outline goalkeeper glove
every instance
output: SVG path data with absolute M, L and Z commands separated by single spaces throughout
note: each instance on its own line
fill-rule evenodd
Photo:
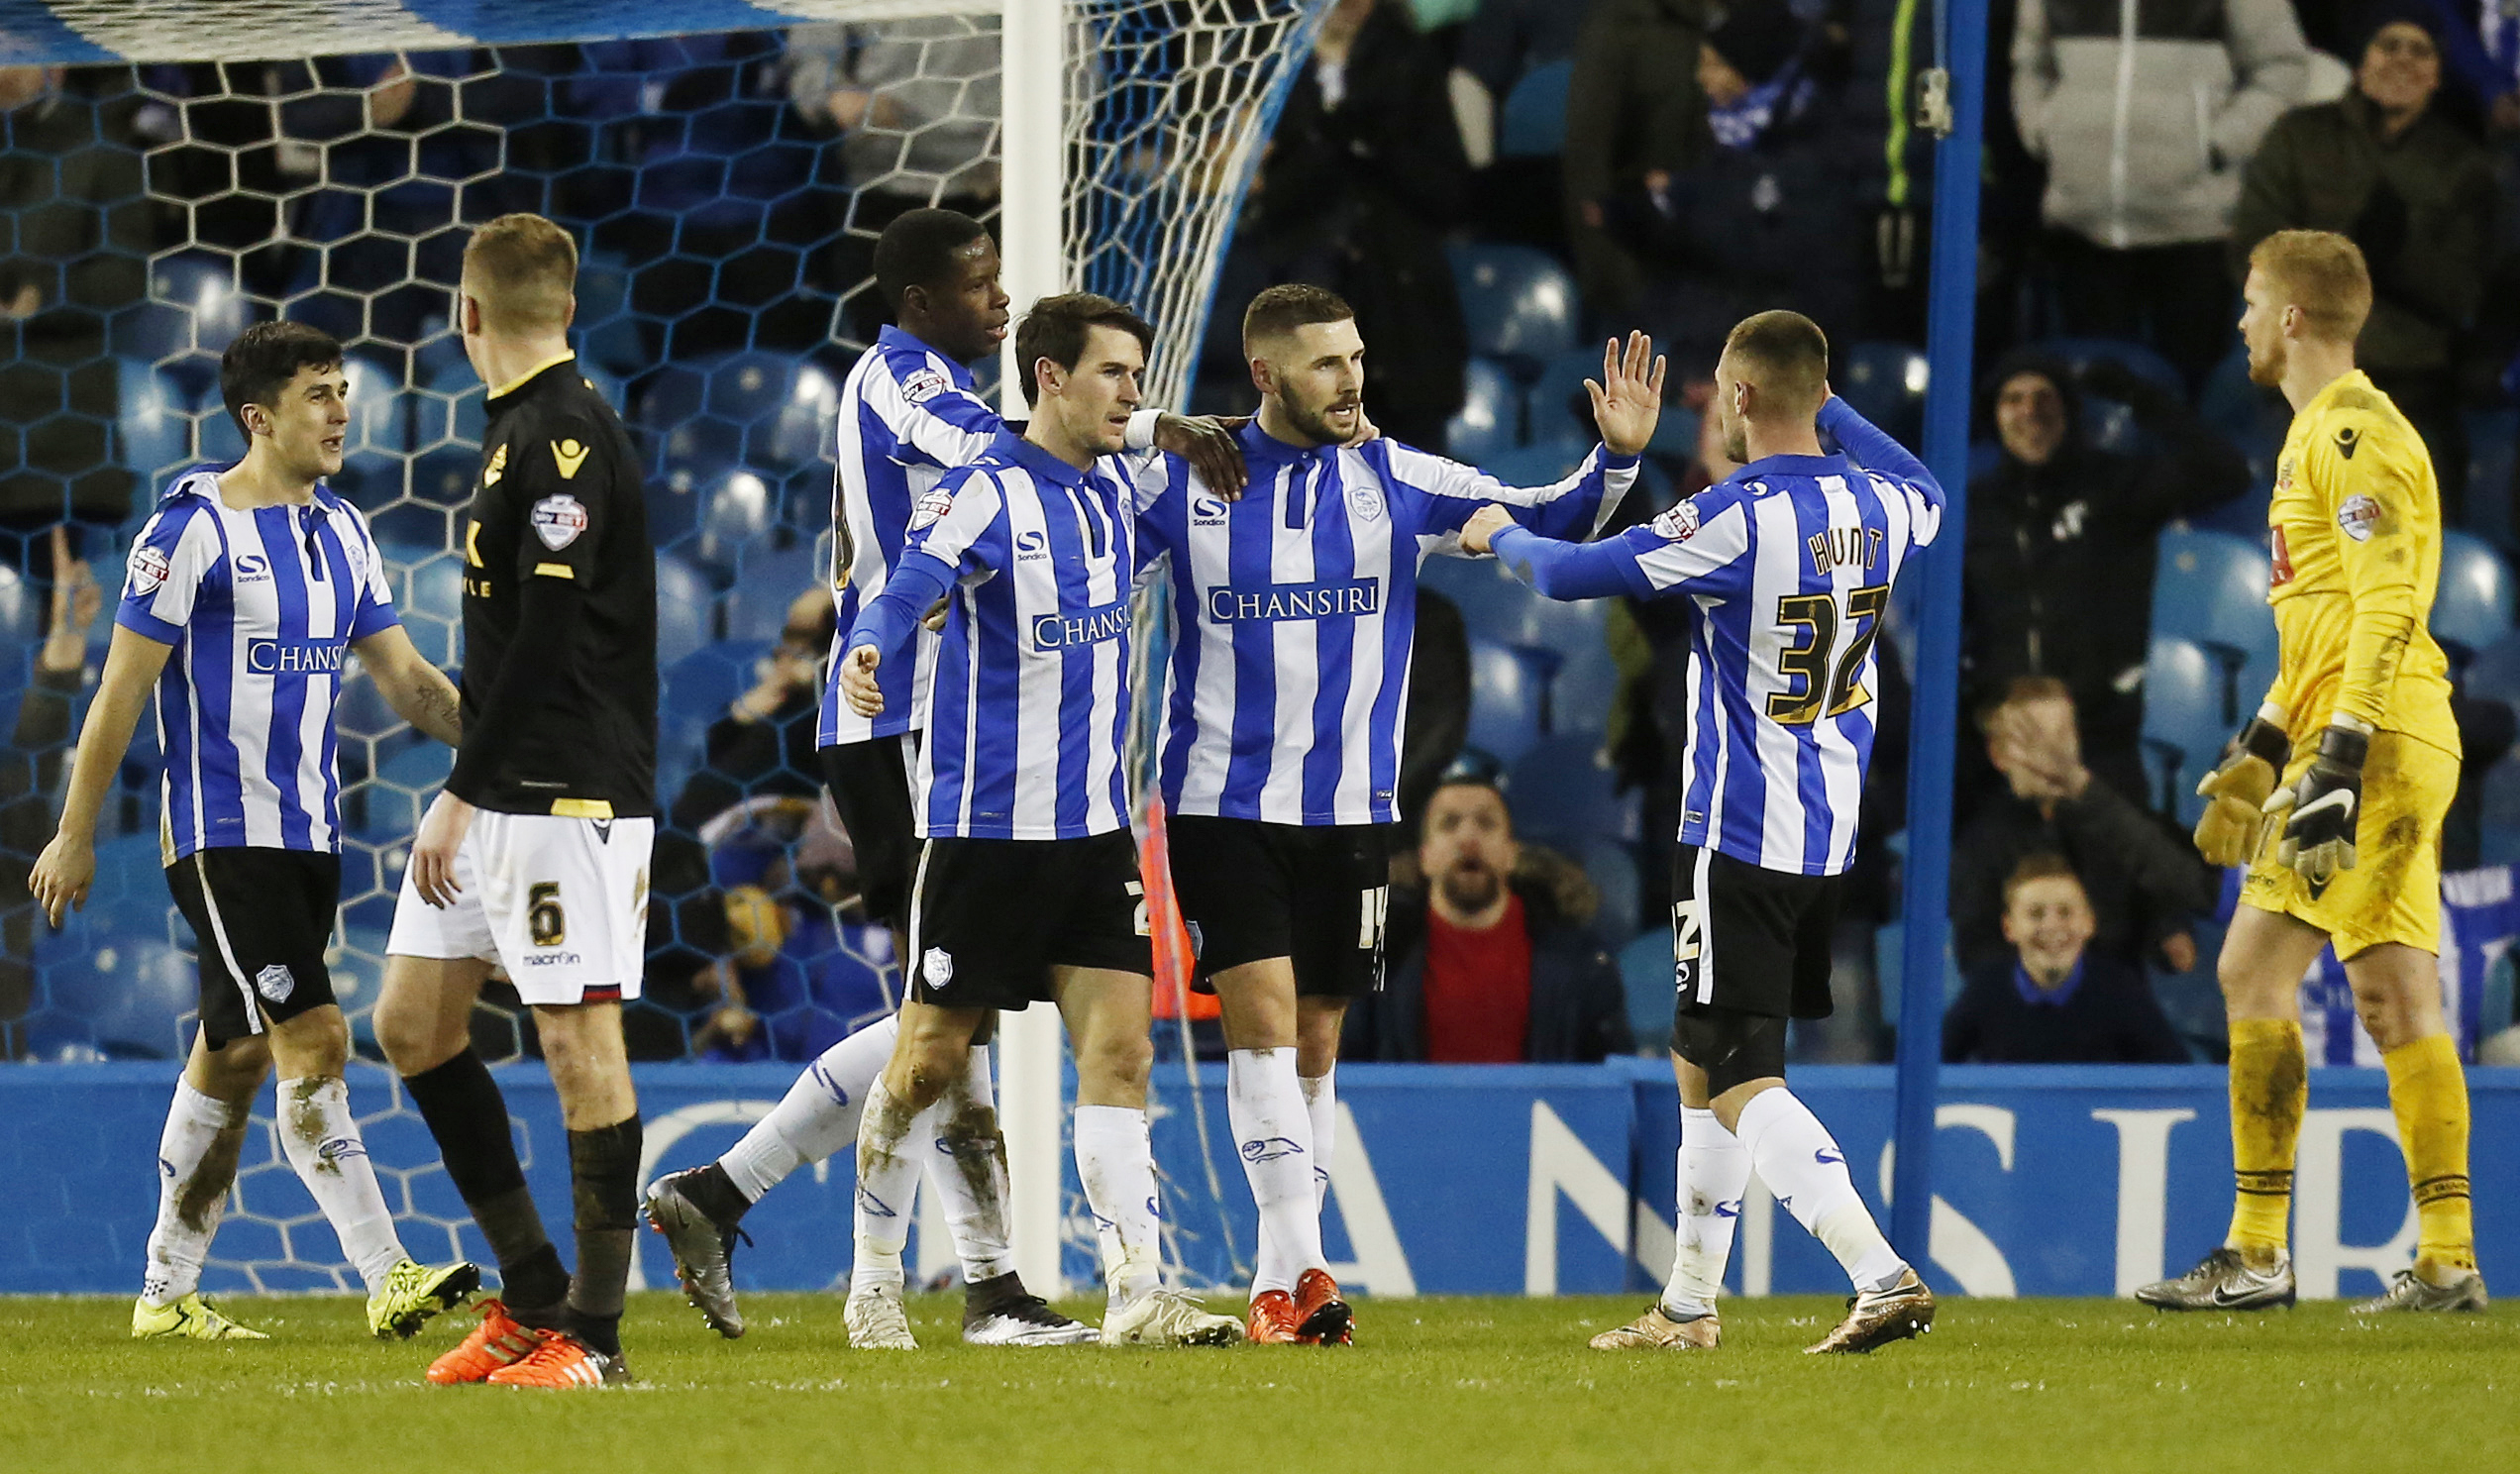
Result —
M 2201 857 L 2216 867 L 2242 866 L 2254 862 L 2269 821 L 2264 807 L 2289 757 L 2289 741 L 2282 729 L 2262 718 L 2254 718 L 2227 747 L 2220 765 L 2199 784 L 2196 792 L 2210 800 L 2194 829 L 2194 840 Z
M 2280 825 L 2276 862 L 2295 871 L 2313 887 L 2324 887 L 2338 871 L 2354 869 L 2357 861 L 2356 837 L 2361 807 L 2362 776 L 2368 745 L 2368 735 L 2333 724 L 2323 732 L 2315 759 L 2293 787 L 2270 797 L 2265 804 L 2270 823 Z

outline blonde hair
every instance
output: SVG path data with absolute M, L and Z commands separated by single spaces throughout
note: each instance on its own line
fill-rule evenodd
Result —
M 1770 310 L 1742 320 L 1729 334 L 1725 349 L 1746 372 L 1740 375 L 1763 393 L 1760 415 L 1772 418 L 1801 418 L 1818 411 L 1829 372 L 1829 346 L 1824 332 L 1808 317 L 1788 310 Z
M 500 216 L 475 230 L 465 249 L 463 270 L 481 306 L 485 326 L 507 331 L 558 330 L 569 323 L 578 254 L 570 233 L 544 217 L 523 212 Z
M 2306 230 L 2284 230 L 2265 237 L 2251 251 L 2250 265 L 2264 276 L 2276 294 L 2278 306 L 2296 306 L 2319 338 L 2350 343 L 2357 338 L 2371 309 L 2373 293 L 2366 263 L 2358 245 L 2340 233 Z

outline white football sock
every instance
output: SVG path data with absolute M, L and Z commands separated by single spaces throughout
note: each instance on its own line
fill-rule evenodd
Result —
M 968 1285 L 1013 1272 L 1014 1265 L 1005 1211 L 1009 1184 L 1002 1140 L 995 1110 L 989 1048 L 975 1045 L 970 1049 L 966 1074 L 947 1086 L 926 1159 L 926 1183 L 937 1194 Z
M 342 1249 L 372 1295 L 395 1265 L 406 1258 L 349 1103 L 346 1081 L 337 1075 L 281 1080 L 278 1085 L 279 1135 L 289 1162 L 337 1233 Z
M 1330 1186 L 1329 1169 L 1337 1142 L 1338 1115 L 1335 1087 L 1335 1066 L 1334 1062 L 1328 1071 L 1317 1077 L 1298 1077 L 1311 1122 L 1316 1209 L 1325 1201 Z
M 147 1242 L 147 1259 L 142 1300 L 160 1307 L 193 1293 L 234 1184 L 240 1146 L 250 1117 L 250 1101 L 231 1106 L 178 1080 L 161 1136 L 158 1162 L 161 1191 L 157 1218 Z
M 1677 1166 L 1678 1242 L 1675 1263 L 1660 1304 L 1675 1319 L 1711 1315 L 1722 1284 L 1751 1167 L 1749 1151 L 1717 1120 L 1711 1108 L 1683 1107 Z
M 756 1202 L 788 1176 L 807 1165 L 821 1162 L 854 1145 L 868 1093 L 892 1054 L 898 1031 L 897 1014 L 833 1044 L 801 1074 L 779 1104 L 718 1161 L 747 1202 Z
M 1080 1105 L 1074 1111 L 1074 1151 L 1084 1191 L 1099 1227 L 1110 1230 L 1101 1235 L 1107 1296 L 1114 1306 L 1161 1287 L 1161 1244 L 1148 1119 L 1143 1108 Z
M 1323 1266 L 1311 1138 L 1311 1119 L 1298 1081 L 1294 1049 L 1233 1050 L 1228 1053 L 1228 1117 L 1260 1218 L 1259 1264 L 1251 1295 L 1273 1290 L 1291 1292 L 1303 1270 Z
M 853 1283 L 903 1283 L 902 1254 L 910 1226 L 917 1179 L 926 1154 L 917 1146 L 934 1127 L 935 1106 L 916 1112 L 894 1100 L 879 1076 L 869 1090 L 859 1129 Z
M 1883 1290 L 1896 1283 L 1907 1266 L 1884 1237 L 1852 1186 L 1840 1148 L 1821 1122 L 1786 1089 L 1776 1086 L 1754 1096 L 1738 1114 L 1735 1134 L 1746 1147 L 1759 1177 L 1787 1210 L 1835 1255 L 1858 1292 Z

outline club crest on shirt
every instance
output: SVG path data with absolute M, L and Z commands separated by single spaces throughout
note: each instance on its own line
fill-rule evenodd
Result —
M 1348 487 L 1349 500 L 1355 515 L 1366 521 L 1372 521 L 1381 517 L 1384 509 L 1382 494 L 1378 488 L 1370 484 L 1358 483 Z
M 1681 542 L 1690 539 L 1700 527 L 1699 513 L 1692 500 L 1683 500 L 1656 517 L 1651 524 L 1653 532 L 1669 541 Z
M 2358 542 L 2368 542 L 2382 515 L 2378 504 L 2370 495 L 2358 493 L 2346 499 L 2338 508 L 2337 523 L 2347 536 Z
M 265 1000 L 274 1004 L 284 1003 L 294 991 L 294 976 L 286 965 L 274 964 L 260 970 L 255 979 L 256 992 Z
M 531 508 L 530 521 L 536 536 L 551 551 L 558 552 L 573 544 L 590 524 L 584 505 L 574 497 L 563 493 L 540 499 Z
M 149 596 L 162 585 L 171 571 L 170 562 L 164 553 L 156 547 L 145 543 L 135 547 L 129 559 L 129 590 L 135 596 Z
M 914 372 L 900 382 L 901 393 L 908 403 L 915 405 L 949 388 L 950 383 L 945 374 L 929 367 Z
M 940 485 L 921 496 L 914 506 L 908 524 L 909 530 L 916 531 L 934 524 L 951 510 L 954 493 Z
M 954 964 L 951 955 L 942 948 L 929 948 L 923 955 L 921 962 L 921 979 L 930 990 L 940 990 L 950 985 L 952 979 Z

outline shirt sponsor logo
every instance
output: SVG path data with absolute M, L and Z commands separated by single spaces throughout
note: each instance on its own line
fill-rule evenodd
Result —
M 574 479 L 589 453 L 589 447 L 574 439 L 564 439 L 552 443 L 552 449 L 559 474 L 564 480 Z
M 267 558 L 260 554 L 248 553 L 239 555 L 234 560 L 237 580 L 241 582 L 265 581 L 271 577 Z
M 294 991 L 295 979 L 286 965 L 274 964 L 260 970 L 255 979 L 256 992 L 266 1001 L 275 1004 L 284 1003 Z
M 1380 611 L 1381 580 L 1376 578 L 1303 584 L 1273 584 L 1259 589 L 1245 590 L 1226 585 L 1209 589 L 1206 602 L 1208 615 L 1212 622 L 1273 622 L 1372 615 Z
M 953 492 L 939 485 L 923 494 L 913 507 L 907 528 L 912 531 L 921 530 L 941 520 L 950 510 L 953 504 Z
M 155 546 L 143 544 L 134 549 L 128 563 L 128 582 L 130 593 L 135 596 L 149 596 L 162 585 L 171 572 L 171 565 L 166 555 Z
M 1670 542 L 1683 542 L 1692 537 L 1700 526 L 1699 513 L 1692 500 L 1684 500 L 1655 517 L 1651 525 L 1652 531 Z
M 589 517 L 582 503 L 568 494 L 562 493 L 541 499 L 531 507 L 530 522 L 537 537 L 550 551 L 558 552 L 573 544 L 589 526 Z
M 914 372 L 900 382 L 901 391 L 906 401 L 914 406 L 950 388 L 950 382 L 945 374 L 930 367 Z
M 2369 495 L 2357 493 L 2341 504 L 2337 513 L 2338 526 L 2351 538 L 2359 543 L 2368 541 L 2380 520 L 2381 514 L 2378 503 Z
M 1031 624 L 1036 648 L 1044 651 L 1103 642 L 1124 636 L 1131 626 L 1128 601 L 1124 600 L 1073 614 L 1061 613 L 1036 616 Z
M 1192 501 L 1193 526 L 1211 526 L 1223 524 L 1228 514 L 1228 504 L 1220 498 L 1212 496 L 1201 496 Z
M 1048 558 L 1046 533 L 1036 529 L 1022 532 L 1014 538 L 1017 562 L 1043 561 Z
M 247 669 L 251 674 L 268 676 L 288 676 L 339 675 L 346 646 L 344 640 L 286 640 L 263 638 L 249 641 L 247 645 Z

